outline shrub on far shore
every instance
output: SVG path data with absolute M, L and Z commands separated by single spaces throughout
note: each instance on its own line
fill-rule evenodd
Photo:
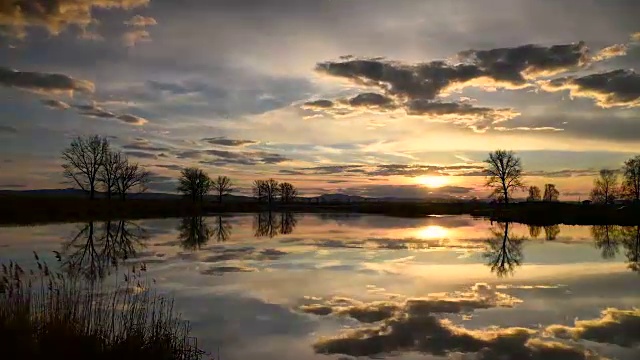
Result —
M 68 273 L 54 272 L 36 256 L 37 270 L 25 270 L 15 263 L 3 264 L 0 279 L 0 337 L 3 343 L 2 352 L 12 358 L 29 359 L 53 358 L 58 359 L 117 359 L 192 360 L 201 358 L 205 353 L 198 349 L 196 339 L 189 336 L 190 325 L 174 313 L 172 300 L 158 295 L 140 282 L 140 273 L 125 274 L 125 282 L 110 289 L 83 280 L 79 277 Z

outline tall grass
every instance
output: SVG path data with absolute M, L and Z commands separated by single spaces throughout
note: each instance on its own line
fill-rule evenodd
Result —
M 125 275 L 125 281 L 111 288 L 86 281 L 72 273 L 53 272 L 35 253 L 37 269 L 26 271 L 16 263 L 3 264 L 0 279 L 0 336 L 3 354 L 11 354 L 10 358 L 31 359 L 53 358 L 60 359 L 143 359 L 165 360 L 181 359 L 185 360 L 200 359 L 204 354 L 197 346 L 197 340 L 189 336 L 190 328 L 188 323 L 175 314 L 172 300 L 160 296 L 141 283 L 141 273 L 134 270 Z

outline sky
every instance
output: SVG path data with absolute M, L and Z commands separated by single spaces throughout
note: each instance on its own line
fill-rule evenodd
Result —
M 252 180 L 271 177 L 296 184 L 303 196 L 337 192 L 365 196 L 486 198 L 482 162 L 493 149 L 513 149 L 522 159 L 528 186 L 555 183 L 564 199 L 586 198 L 599 168 L 619 169 L 624 160 L 640 152 L 640 74 L 634 71 L 640 61 L 640 2 L 633 0 L 386 0 L 0 0 L 0 189 L 69 188 L 62 175 L 60 154 L 75 136 L 99 134 L 152 172 L 150 191 L 172 192 L 181 167 L 202 166 L 211 176 L 226 175 L 232 178 L 238 193 L 249 193 Z

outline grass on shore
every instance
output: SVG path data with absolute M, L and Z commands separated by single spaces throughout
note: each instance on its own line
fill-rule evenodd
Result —
M 203 352 L 199 350 L 195 338 L 189 337 L 190 325 L 175 315 L 172 300 L 166 299 L 147 289 L 139 281 L 139 275 L 129 273 L 124 284 L 108 291 L 99 286 L 82 282 L 80 278 L 66 273 L 52 272 L 46 263 L 40 261 L 36 255 L 37 270 L 24 271 L 17 263 L 3 264 L 0 279 L 0 337 L 3 342 L 3 353 L 19 359 L 116 359 L 193 360 L 202 358 Z

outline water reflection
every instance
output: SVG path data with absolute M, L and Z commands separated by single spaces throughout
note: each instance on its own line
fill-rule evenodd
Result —
M 624 249 L 628 264 L 629 269 L 636 272 L 640 272 L 640 225 L 636 226 L 597 225 L 591 227 L 590 231 L 594 239 L 596 248 L 600 249 L 602 257 L 606 259 L 614 258 L 620 251 L 621 244 Z
M 64 243 L 60 257 L 63 269 L 71 273 L 80 274 L 91 280 L 101 279 L 110 274 L 111 269 L 116 268 L 120 262 L 136 256 L 136 252 L 143 247 L 143 241 L 149 238 L 145 230 L 132 222 L 121 220 L 119 221 L 106 221 L 100 225 L 90 222 L 83 226 L 79 232 L 70 240 Z
M 496 273 L 497 277 L 503 277 L 507 275 L 512 275 L 516 267 L 520 266 L 523 258 L 522 245 L 524 238 L 513 236 L 510 232 L 510 223 L 497 223 L 489 230 L 493 233 L 493 238 L 489 239 L 487 248 L 483 256 L 487 261 L 487 265 L 491 267 L 491 271 Z
M 556 240 L 556 239 L 560 232 L 560 226 L 558 225 L 543 226 L 533 225 L 527 225 L 529 232 L 529 236 L 532 238 L 537 239 L 540 235 L 543 229 L 545 234 L 545 240 Z
M 294 213 L 289 212 L 275 213 L 270 211 L 267 212 L 255 214 L 253 223 L 254 235 L 256 237 L 267 237 L 272 238 L 278 235 L 284 235 L 291 234 L 297 224 L 297 220 Z
M 202 216 L 186 217 L 182 219 L 177 229 L 178 231 L 178 238 L 183 248 L 189 250 L 198 250 L 209 241 L 213 233 L 213 229 Z

